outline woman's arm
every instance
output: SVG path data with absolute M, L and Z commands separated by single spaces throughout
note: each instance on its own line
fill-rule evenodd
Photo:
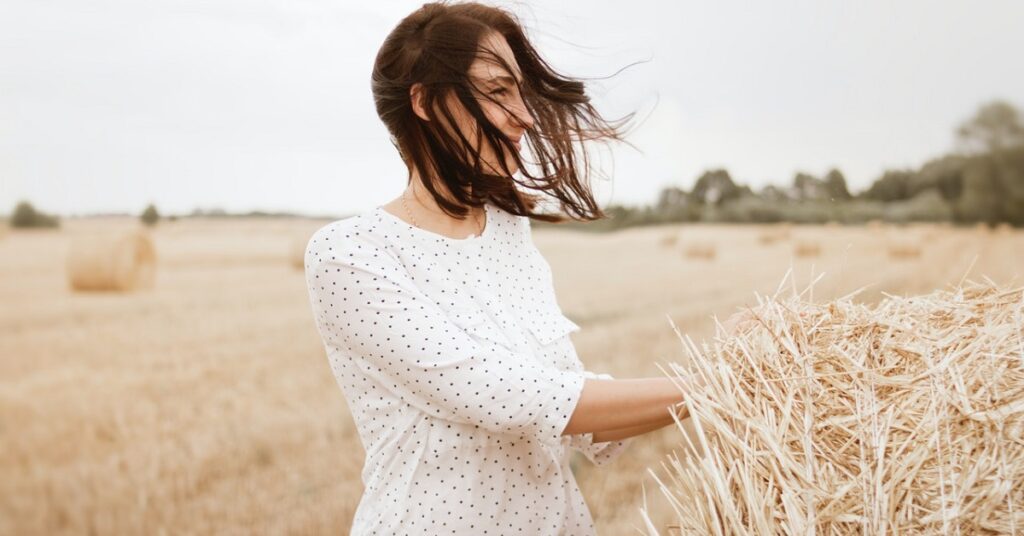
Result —
M 621 440 L 640 435 L 659 429 L 674 423 L 672 418 L 668 417 L 666 421 L 643 426 L 632 427 L 593 433 L 592 440 L 593 443 L 598 443 Z
M 659 428 L 673 422 L 671 414 L 674 405 L 684 401 L 685 397 L 674 382 L 684 383 L 685 379 L 651 378 L 608 380 L 586 379 L 580 398 L 562 434 L 574 434 L 612 432 L 629 433 L 634 429 L 647 431 Z M 601 434 L 602 438 L 612 436 Z

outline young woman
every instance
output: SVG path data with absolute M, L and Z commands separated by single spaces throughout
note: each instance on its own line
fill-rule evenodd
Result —
M 350 534 L 472 534 L 593 535 L 592 518 L 568 464 L 572 451 L 580 451 L 595 464 L 606 464 L 626 450 L 630 438 L 674 423 L 672 411 L 685 415 L 680 391 L 671 378 L 618 379 L 584 370 L 568 334 L 581 329 L 562 313 L 555 297 L 550 267 L 532 242 L 530 220 L 561 221 L 560 217 L 533 211 L 542 196 L 559 200 L 563 210 L 584 221 L 604 217 L 586 185 L 587 165 L 577 171 L 574 141 L 622 138 L 618 127 L 602 120 L 590 104 L 582 83 L 556 74 L 538 55 L 513 14 L 477 3 L 429 3 L 402 20 L 384 41 L 373 67 L 372 88 L 377 110 L 409 172 L 407 188 L 391 202 L 320 228 L 308 243 L 305 262 L 311 306 L 334 374 L 350 406 L 367 459 L 361 476 L 365 487 Z M 522 167 L 521 150 L 528 145 L 541 171 L 535 176 Z

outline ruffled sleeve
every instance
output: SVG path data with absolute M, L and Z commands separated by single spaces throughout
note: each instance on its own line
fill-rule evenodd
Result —
M 633 438 L 627 438 L 622 440 L 593 443 L 593 433 L 569 435 L 568 446 L 581 453 L 592 463 L 599 466 L 609 464 L 620 456 L 629 446 Z M 608 380 L 615 379 L 609 374 L 583 371 L 583 378 Z

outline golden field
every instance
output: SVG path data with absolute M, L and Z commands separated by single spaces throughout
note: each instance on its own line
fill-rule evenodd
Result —
M 361 493 L 362 451 L 343 397 L 332 376 L 312 318 L 302 272 L 291 264 L 291 250 L 325 222 L 295 219 L 191 219 L 161 223 L 151 232 L 158 260 L 154 288 L 130 293 L 78 292 L 70 290 L 65 259 L 75 236 L 95 229 L 135 228 L 135 219 L 67 220 L 61 230 L 11 231 L 0 242 L 0 534 L 345 534 Z M 682 346 L 668 320 L 696 339 L 713 335 L 712 314 L 722 318 L 754 299 L 754 293 L 772 293 L 790 267 L 798 287 L 823 271 L 826 275 L 814 288 L 815 300 L 827 300 L 871 284 L 860 299 L 875 300 L 883 294 L 921 294 L 968 277 L 1017 284 L 1024 261 L 1024 232 L 927 225 L 902 227 L 875 225 L 864 227 L 808 226 L 658 226 L 602 234 L 536 229 L 533 238 L 552 266 L 560 307 L 583 328 L 572 336 L 585 367 L 621 378 L 662 375 L 657 364 L 682 359 Z M 643 488 L 656 525 L 664 527 L 668 510 L 647 468 L 660 472 L 663 457 L 681 448 L 678 429 L 671 427 L 634 439 L 631 449 L 612 465 L 596 468 L 579 455 L 573 465 L 601 535 L 635 534 L 642 525 Z

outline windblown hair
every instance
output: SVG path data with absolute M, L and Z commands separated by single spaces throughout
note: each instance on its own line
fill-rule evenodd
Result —
M 528 39 L 516 15 L 478 2 L 429 2 L 402 20 L 387 36 L 375 59 L 372 75 L 372 90 L 376 109 L 408 169 L 410 183 L 414 167 L 441 209 L 460 220 L 468 214 L 467 206 L 479 207 L 488 201 L 513 214 L 551 222 L 566 221 L 561 215 L 533 212 L 541 195 L 524 192 L 516 184 L 558 199 L 563 210 L 578 220 L 591 221 L 607 217 L 596 203 L 589 184 L 590 166 L 587 151 L 582 151 L 582 181 L 573 141 L 624 141 L 623 125 L 633 117 L 633 112 L 614 122 L 605 121 L 591 104 L 582 81 L 561 76 L 543 60 Z M 539 166 L 538 174 L 530 174 L 510 139 L 488 121 L 477 99 L 484 97 L 510 110 L 477 87 L 468 76 L 469 67 L 478 57 L 498 64 L 509 73 L 515 72 L 498 54 L 481 46 L 482 40 L 493 31 L 502 34 L 511 49 L 523 75 L 519 91 L 534 124 L 523 136 Z M 494 149 L 505 177 L 483 172 L 481 155 L 456 127 L 452 136 L 437 120 L 436 108 L 453 128 L 457 123 L 444 101 L 452 93 L 476 122 L 480 133 Z M 422 104 L 430 121 L 424 121 L 414 112 L 410 90 L 415 83 L 422 84 Z M 506 150 L 513 155 L 525 180 L 517 180 L 506 166 Z M 449 202 L 437 187 L 440 180 L 456 202 Z

